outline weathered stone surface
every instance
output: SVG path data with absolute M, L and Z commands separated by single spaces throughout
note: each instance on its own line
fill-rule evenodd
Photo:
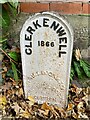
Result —
M 40 103 L 45 102 L 45 101 L 51 104 L 56 104 L 59 106 L 64 107 L 66 104 L 68 91 L 69 85 L 69 81 L 70 69 L 71 59 L 73 44 L 73 32 L 71 27 L 69 23 L 63 17 L 56 14 L 47 12 L 42 12 L 44 13 L 39 13 L 32 16 L 25 22 L 21 31 L 20 37 L 21 53 L 22 57 L 23 77 L 25 94 L 26 98 L 28 96 L 33 96 L 35 100 L 39 102 Z
M 70 23 L 72 26 L 74 30 L 74 48 L 78 48 L 82 51 L 84 49 L 88 49 L 88 48 L 90 45 L 90 26 L 89 28 L 90 24 L 90 20 L 89 22 L 90 16 L 86 15 L 79 15 L 81 16 L 77 15 L 64 15 Z M 18 18 L 17 24 L 16 22 L 13 22 L 12 26 L 11 24 L 11 28 L 10 30 L 12 31 L 8 31 L 10 32 L 10 37 L 14 38 L 17 45 L 19 46 L 19 34 L 23 24 L 24 24 L 25 20 L 27 20 L 27 18 L 31 15 L 29 14 L 21 13 Z M 86 58 L 86 59 L 90 59 L 89 53 L 87 57 Z M 85 56 L 83 53 L 82 56 L 83 57 L 85 58 Z M 11 30 L 13 29 L 13 31 Z M 85 42 L 85 46 L 84 44 Z

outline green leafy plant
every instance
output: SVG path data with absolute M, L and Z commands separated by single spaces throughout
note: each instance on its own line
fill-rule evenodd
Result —
M 90 64 L 85 61 L 81 59 L 80 61 L 80 65 L 84 72 L 86 76 L 90 78 Z
M 17 62 L 18 62 L 20 58 L 20 54 L 19 54 L 16 52 L 9 52 L 8 54 L 11 59 L 13 59 L 9 62 L 11 62 L 12 69 L 14 76 L 15 81 L 18 81 L 19 77 L 18 76 L 17 66 Z M 13 60 L 14 60 L 15 61 L 11 61 Z
M 18 64 L 20 61 L 21 56 L 20 55 L 19 53 L 12 51 L 7 54 L 4 50 L 0 48 L 0 49 L 2 52 L 2 54 L 3 52 L 8 59 L 9 59 L 8 64 L 10 64 L 10 68 L 8 70 L 6 74 L 7 77 L 11 77 L 14 78 L 15 81 L 18 81 L 19 79 L 19 75 L 20 73 L 18 69 Z
M 9 52 L 8 54 L 13 60 L 18 61 L 18 57 L 19 55 L 15 52 Z
M 19 78 L 18 77 L 17 69 L 15 64 L 12 62 L 11 61 L 12 69 L 14 76 L 15 81 L 18 81 Z
M 6 38 L 8 34 L 7 33 L 9 28 L 10 22 L 11 24 L 12 18 L 16 19 L 15 18 L 17 14 L 17 9 L 19 2 L 18 4 L 18 0 L 0 0 L 0 9 L 1 7 L 0 12 L 0 29 L 2 29 L 2 35 L 0 37 L 0 42 L 3 41 L 1 42 L 5 41 Z
M 11 70 L 12 72 L 7 73 L 7 75 L 11 74 L 11 77 L 13 72 L 13 76 L 16 81 L 18 81 L 18 77 L 17 66 L 16 62 L 18 62 L 18 57 L 19 57 L 17 53 L 15 52 L 9 52 L 7 55 L 7 52 L 5 52 L 7 48 L 6 42 L 8 38 L 8 34 L 9 36 L 8 32 L 10 24 L 10 22 L 11 24 L 13 19 L 17 19 L 17 8 L 19 4 L 18 0 L 0 0 L 0 9 L 1 7 L 0 12 L 0 28 L 2 31 L 1 35 L 0 36 L 0 45 L 1 43 L 3 47 L 3 51 L 1 48 L 1 50 L 10 60 L 12 70 L 11 68 Z
M 71 70 L 70 79 L 73 80 L 75 76 L 80 80 L 84 80 L 83 79 L 88 77 L 89 79 L 90 77 L 90 65 L 87 61 L 83 60 L 81 56 L 80 51 L 81 50 L 77 49 L 76 50 L 73 54 L 72 61 Z

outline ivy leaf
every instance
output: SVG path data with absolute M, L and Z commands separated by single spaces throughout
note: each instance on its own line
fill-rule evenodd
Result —
M 11 62 L 12 66 L 13 74 L 14 72 L 14 77 L 15 81 L 18 81 L 18 75 L 17 71 L 16 66 L 13 62 Z

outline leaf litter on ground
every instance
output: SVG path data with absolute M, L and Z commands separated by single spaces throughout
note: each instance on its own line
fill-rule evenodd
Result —
M 0 95 L 0 108 L 2 111 L 2 118 L 15 118 L 20 119 L 37 120 L 44 120 L 52 119 L 50 120 L 65 119 L 80 119 L 78 118 L 84 119 L 84 118 L 89 120 L 90 116 L 90 107 L 89 102 L 90 92 L 90 88 L 79 88 L 74 84 L 71 85 L 69 90 L 68 99 L 68 104 L 66 108 L 61 108 L 57 106 L 53 105 L 51 105 L 45 102 L 42 104 L 38 104 L 34 99 L 32 96 L 28 96 L 27 100 L 24 96 L 22 80 L 18 81 L 18 83 L 11 78 L 10 77 L 9 82 L 5 82 L 4 85 L 1 86 L 2 91 L 1 92 L 2 95 Z M 7 86 L 9 87 L 6 87 Z
M 4 60 L 3 62 L 2 69 L 1 74 L 2 72 L 2 78 L 4 79 L 3 83 L 4 84 L 0 86 L 0 113 L 2 113 L 0 116 L 2 119 L 3 120 L 4 118 L 9 119 L 13 119 L 13 118 L 17 119 L 28 120 L 49 120 L 72 119 L 90 119 L 90 104 L 89 106 L 90 100 L 90 89 L 89 87 L 85 88 L 80 88 L 75 85 L 77 84 L 71 84 L 69 90 L 68 99 L 68 103 L 66 108 L 61 108 L 57 106 L 48 104 L 47 102 L 42 103 L 44 104 L 39 104 L 34 100 L 33 96 L 28 96 L 27 100 L 24 95 L 23 87 L 23 83 L 22 80 L 18 80 L 17 82 L 18 77 L 15 82 L 15 78 L 17 78 L 13 76 L 10 65 L 9 66 L 10 61 L 7 59 L 2 59 Z M 13 60 L 14 59 L 16 53 L 12 51 L 20 52 L 19 51 L 19 49 L 16 50 L 15 46 L 13 49 L 9 50 L 10 56 Z M 16 69 L 14 65 L 13 69 L 14 73 L 16 73 Z M 11 61 L 13 62 L 15 61 Z

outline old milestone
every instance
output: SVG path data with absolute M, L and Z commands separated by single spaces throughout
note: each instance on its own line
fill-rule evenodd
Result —
M 73 32 L 72 28 L 65 18 L 55 13 L 49 12 L 41 12 L 43 13 L 38 13 L 29 17 L 29 18 L 25 23 L 22 28 L 20 35 L 20 41 L 21 51 L 22 61 L 23 75 L 23 79 L 25 95 L 26 97 L 31 96 L 39 103 L 47 102 L 48 103 L 56 105 L 64 108 L 67 102 L 67 99 L 69 84 L 70 69 L 72 53 L 73 45 Z

